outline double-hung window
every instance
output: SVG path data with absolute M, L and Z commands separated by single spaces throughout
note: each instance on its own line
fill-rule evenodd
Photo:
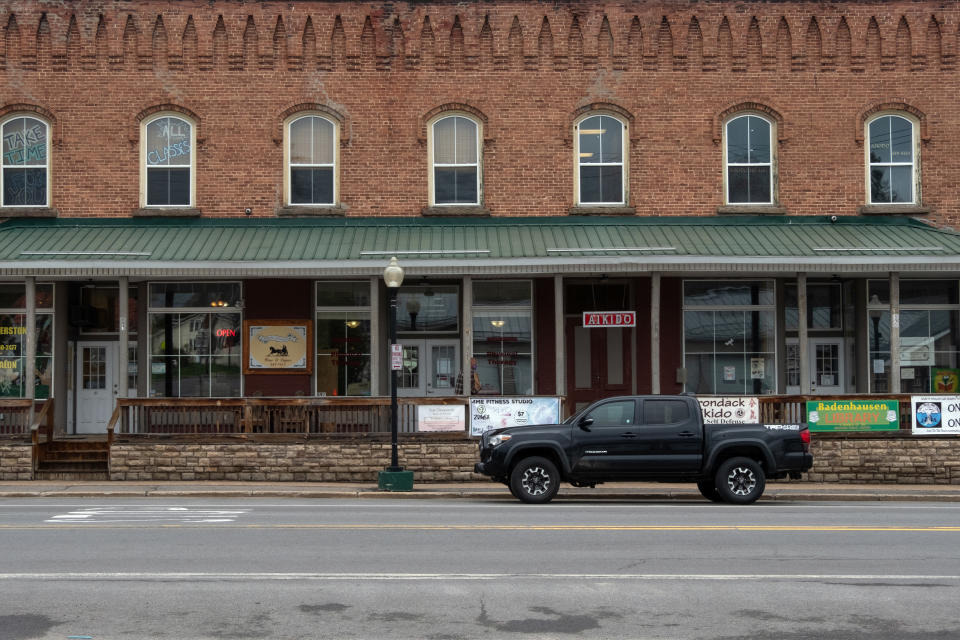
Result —
M 868 181 L 869 201 L 870 205 L 917 204 L 917 154 L 915 146 L 915 122 L 903 116 L 887 114 L 878 116 L 867 123 L 868 145 Z
M 192 123 L 182 117 L 170 115 L 159 115 L 144 122 L 143 137 L 143 164 L 144 204 L 149 207 L 194 207 L 195 128 Z
M 431 204 L 440 205 L 479 206 L 481 202 L 480 175 L 480 126 L 476 121 L 463 115 L 448 115 L 435 120 L 430 127 L 431 137 Z
M 49 127 L 43 120 L 29 116 L 15 116 L 4 121 L 2 125 L 3 150 L 2 161 L 2 207 L 49 207 L 50 180 L 49 175 Z
M 336 204 L 336 155 L 338 135 L 338 129 L 335 123 L 326 118 L 314 115 L 302 115 L 290 121 L 287 126 L 287 202 L 291 205 L 314 206 L 331 206 Z
M 767 205 L 774 203 L 773 127 L 770 121 L 758 115 L 748 114 L 734 117 L 726 122 L 725 128 L 726 204 Z
M 625 146 L 624 125 L 620 120 L 608 115 L 590 115 L 579 122 L 576 127 L 577 204 L 581 206 L 600 205 L 625 205 L 626 195 L 624 173 Z

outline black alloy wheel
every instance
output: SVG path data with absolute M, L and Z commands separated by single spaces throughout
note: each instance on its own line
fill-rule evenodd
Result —
M 722 500 L 733 504 L 744 505 L 755 502 L 762 494 L 765 488 L 765 474 L 759 463 L 751 458 L 741 457 L 736 457 L 723 461 L 717 469 L 714 480 L 718 494 Z
M 510 479 L 511 493 L 523 502 L 533 504 L 541 504 L 546 503 L 553 499 L 559 488 L 560 476 L 554 463 L 544 457 L 534 456 L 519 461 L 512 470 Z

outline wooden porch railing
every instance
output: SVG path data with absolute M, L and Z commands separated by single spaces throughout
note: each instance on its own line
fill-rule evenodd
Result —
M 54 431 L 54 400 L 51 396 L 44 403 L 40 412 L 36 414 L 30 428 L 32 448 L 32 467 L 34 475 L 38 468 L 41 440 L 41 436 L 45 436 L 44 440 L 47 444 L 52 440 Z
M 52 405 L 52 398 L 42 401 L 26 398 L 5 398 L 0 400 L 0 436 L 16 436 L 29 437 L 31 432 L 31 408 L 40 402 Z
M 338 433 L 388 433 L 390 429 L 390 397 L 347 398 L 319 397 L 252 397 L 244 398 L 120 398 L 108 425 L 108 440 L 115 434 L 309 434 Z M 430 404 L 447 405 L 467 405 L 467 398 L 399 398 L 398 431 L 407 433 L 416 431 L 416 405 Z
M 758 396 L 761 423 L 774 424 L 787 424 L 807 421 L 806 406 L 807 401 L 860 401 L 897 400 L 899 404 L 899 421 L 900 429 L 912 430 L 912 419 L 911 396 L 907 394 L 878 394 L 874 395 L 850 395 L 804 396 L 800 395 Z

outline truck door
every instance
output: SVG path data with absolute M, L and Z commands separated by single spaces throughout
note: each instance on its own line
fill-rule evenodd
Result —
M 573 426 L 573 437 L 575 441 L 575 458 L 572 462 L 574 473 L 596 477 L 614 473 L 618 476 L 630 473 L 635 467 L 636 444 L 637 436 L 637 400 L 620 398 L 607 401 L 596 405 Z
M 699 471 L 702 463 L 702 429 L 698 413 L 694 413 L 692 403 L 683 398 L 646 398 L 642 400 L 641 419 L 636 438 L 637 460 L 644 473 L 661 476 L 667 474 L 682 475 Z

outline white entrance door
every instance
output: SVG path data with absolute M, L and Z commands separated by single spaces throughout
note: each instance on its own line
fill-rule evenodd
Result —
M 811 379 L 811 393 L 821 395 L 833 395 L 845 393 L 844 386 L 844 340 L 840 338 L 808 338 L 808 360 Z M 790 340 L 787 344 L 787 394 L 800 394 L 800 370 L 797 340 Z
M 455 339 L 422 339 L 408 340 L 403 339 L 399 340 L 403 347 L 403 367 L 398 376 L 398 396 L 446 396 L 455 394 L 456 378 L 460 370 L 459 355 L 459 341 Z
M 77 357 L 77 384 L 76 433 L 105 433 L 107 423 L 112 413 L 117 395 L 116 368 L 116 342 L 78 342 Z

